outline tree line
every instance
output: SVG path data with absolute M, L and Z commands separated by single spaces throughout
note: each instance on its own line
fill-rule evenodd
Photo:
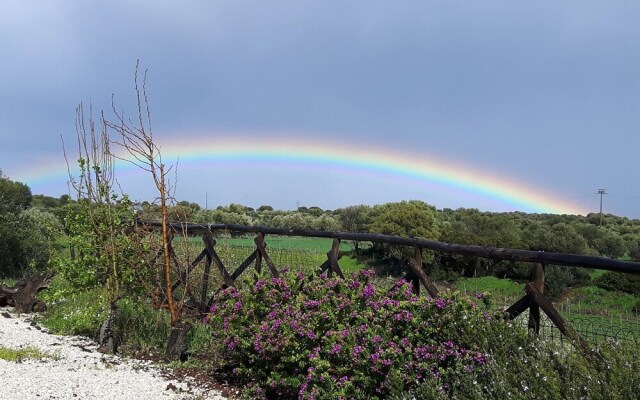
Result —
M 640 260 L 640 220 L 606 214 L 600 220 L 600 214 L 592 213 L 585 216 L 577 215 L 538 214 L 519 212 L 484 212 L 477 209 L 438 209 L 422 201 L 412 200 L 371 206 L 358 205 L 332 210 L 324 210 L 318 207 L 301 207 L 292 211 L 275 210 L 272 206 L 263 205 L 256 209 L 239 204 L 231 204 L 213 209 L 204 209 L 197 204 L 184 201 L 179 202 L 170 211 L 173 220 L 200 223 L 235 224 L 284 228 L 376 233 L 436 240 L 443 242 L 570 253 L 584 255 Z M 152 220 L 158 216 L 157 206 L 144 201 L 141 205 L 145 218 Z
M 266 204 L 255 209 L 238 203 L 206 210 L 196 203 L 181 200 L 169 209 L 169 220 L 200 223 L 231 224 L 296 229 L 379 233 L 391 235 L 437 240 L 442 242 L 579 254 L 640 261 L 640 220 L 606 214 L 601 219 L 599 214 L 575 215 L 540 214 L 518 212 L 484 212 L 477 209 L 439 209 L 418 199 L 377 205 L 356 205 L 333 210 L 324 210 L 318 207 L 300 207 L 293 211 L 277 210 Z M 0 174 L 0 230 L 3 239 L 0 243 L 0 270 L 4 275 L 44 266 L 56 245 L 55 238 L 62 234 L 78 204 L 68 194 L 57 198 L 41 195 L 32 195 L 28 186 Z M 517 263 L 443 254 L 425 254 L 425 260 L 433 269 L 432 274 L 443 279 L 454 279 L 459 276 L 476 276 L 491 275 L 519 280 L 527 279 L 531 267 Z M 407 250 L 385 245 L 375 245 L 362 252 L 355 243 L 356 255 L 371 265 L 384 261 L 388 272 L 393 272 L 394 265 L 399 266 L 410 255 Z M 549 271 L 564 283 L 556 292 L 569 285 L 580 283 L 588 279 L 587 271 L 579 268 L 564 268 Z M 629 276 L 609 273 L 600 280 L 602 285 L 631 292 L 639 292 Z M 161 207 L 146 201 L 130 207 L 132 213 L 148 220 L 159 220 Z

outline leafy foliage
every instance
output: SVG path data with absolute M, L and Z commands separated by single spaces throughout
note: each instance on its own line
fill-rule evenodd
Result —
M 607 272 L 595 280 L 595 285 L 606 290 L 617 291 L 636 295 L 640 297 L 640 275 L 630 274 L 615 272 Z
M 404 201 L 396 203 L 388 203 L 376 207 L 372 210 L 373 215 L 369 229 L 370 232 L 407 237 L 430 239 L 437 239 L 439 235 L 439 231 L 437 222 L 436 208 L 420 201 L 414 200 L 412 201 Z
M 85 289 L 114 283 L 115 280 L 129 289 L 138 287 L 136 279 L 148 278 L 147 264 L 148 246 L 145 238 L 139 234 L 135 225 L 134 214 L 126 195 L 121 201 L 111 204 L 98 204 L 81 201 L 69 206 L 65 220 L 65 227 L 69 237 L 69 242 L 75 253 L 75 257 L 58 260 L 58 269 L 61 274 L 71 285 L 73 289 Z
M 268 398 L 332 399 L 339 398 L 370 399 L 382 398 L 399 399 L 415 398 L 428 399 L 501 399 L 506 398 L 533 399 L 634 398 L 637 388 L 623 382 L 633 382 L 640 378 L 640 363 L 635 356 L 639 346 L 606 343 L 595 349 L 599 357 L 593 363 L 584 359 L 576 352 L 557 343 L 540 340 L 519 325 L 503 319 L 503 314 L 488 315 L 482 293 L 470 300 L 450 291 L 438 299 L 414 296 L 406 282 L 398 282 L 389 293 L 376 287 L 370 273 L 361 272 L 344 281 L 326 278 L 310 280 L 301 275 L 285 274 L 280 278 L 260 279 L 248 289 L 227 288 L 212 308 L 209 320 L 214 330 L 215 341 L 239 374 L 254 383 L 245 395 L 251 398 Z
M 456 392 L 461 375 L 484 370 L 486 355 L 478 350 L 477 335 L 489 327 L 490 316 L 477 304 L 451 293 L 440 299 L 414 296 L 409 283 L 400 280 L 389 294 L 376 287 L 371 272 L 362 271 L 346 280 L 323 278 L 307 281 L 303 274 L 284 274 L 282 278 L 259 279 L 250 290 L 226 289 L 218 303 L 212 307 L 210 320 L 230 358 L 239 365 L 238 372 L 256 382 L 253 395 L 265 397 L 333 398 L 354 396 L 358 398 L 385 398 L 393 393 L 399 394 L 428 382 L 436 393 L 444 394 Z
M 16 214 L 27 208 L 31 205 L 32 197 L 31 191 L 29 187 L 23 183 L 19 182 L 15 182 L 3 175 L 0 169 L 0 215 L 8 213 Z
M 0 275 L 9 276 L 17 276 L 33 270 L 40 270 L 47 267 L 51 257 L 55 252 L 55 239 L 61 234 L 61 224 L 53 214 L 36 208 L 30 208 L 32 196 L 29 187 L 19 182 L 14 182 L 3 176 L 0 170 L 0 239 Z

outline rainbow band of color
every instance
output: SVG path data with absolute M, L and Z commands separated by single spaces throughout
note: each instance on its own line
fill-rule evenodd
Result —
M 561 214 L 587 214 L 585 208 L 580 205 L 562 200 L 538 187 L 530 187 L 480 171 L 476 168 L 468 168 L 429 156 L 402 152 L 397 152 L 340 142 L 336 143 L 315 141 L 307 139 L 292 139 L 291 136 L 258 138 L 234 135 L 218 139 L 207 139 L 206 142 L 196 144 L 192 141 L 172 141 L 162 148 L 166 160 L 179 157 L 180 164 L 203 163 L 241 162 L 266 165 L 281 164 L 308 166 L 312 164 L 345 171 L 358 171 L 368 174 L 389 175 L 442 185 L 500 201 L 509 204 L 522 211 Z
M 510 205 L 515 209 L 528 212 L 563 214 L 587 214 L 586 207 L 564 200 L 558 196 L 547 192 L 539 187 L 530 187 L 504 177 L 500 177 L 473 167 L 467 167 L 428 155 L 394 151 L 342 142 L 322 142 L 290 136 L 256 135 L 249 136 L 231 133 L 220 136 L 203 135 L 202 137 L 178 135 L 176 140 L 163 140 L 160 146 L 164 162 L 170 164 L 179 159 L 180 168 L 191 165 L 204 165 L 212 168 L 239 164 L 257 166 L 265 168 L 282 166 L 307 168 L 312 167 L 384 177 L 395 177 L 425 184 L 435 184 L 495 200 Z M 67 167 L 63 162 L 36 165 L 11 177 L 28 184 L 44 184 L 53 180 L 67 181 Z M 137 168 L 128 164 L 119 163 L 116 174 Z

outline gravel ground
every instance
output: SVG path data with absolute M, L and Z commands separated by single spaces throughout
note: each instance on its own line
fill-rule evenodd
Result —
M 0 346 L 15 349 L 33 347 L 54 357 L 35 360 L 28 359 L 17 363 L 0 360 L 0 399 L 20 400 L 25 399 L 188 399 L 227 399 L 218 392 L 196 387 L 196 382 L 188 377 L 180 380 L 170 379 L 163 370 L 147 361 L 132 360 L 97 352 L 97 344 L 87 338 L 75 336 L 61 336 L 51 334 L 31 321 L 28 315 L 18 315 L 6 308 L 0 308 Z

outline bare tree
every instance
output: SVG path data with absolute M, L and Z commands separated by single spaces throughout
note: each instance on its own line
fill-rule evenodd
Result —
M 156 201 L 159 201 L 162 219 L 163 265 L 164 279 L 164 289 L 167 300 L 167 307 L 170 314 L 172 330 L 172 335 L 169 339 L 168 353 L 174 358 L 178 356 L 180 351 L 175 349 L 176 342 L 178 347 L 183 346 L 183 341 L 191 325 L 181 322 L 182 303 L 176 303 L 172 289 L 171 264 L 172 255 L 171 242 L 171 235 L 168 218 L 168 205 L 175 202 L 174 193 L 175 187 L 169 184 L 168 175 L 174 168 L 173 164 L 168 166 L 164 163 L 160 149 L 154 141 L 149 103 L 146 88 L 147 71 L 145 70 L 141 89 L 139 82 L 139 60 L 136 65 L 135 78 L 135 88 L 137 99 L 137 117 L 135 122 L 130 119 L 125 118 L 124 113 L 117 110 L 112 99 L 112 107 L 116 122 L 106 122 L 106 126 L 114 131 L 119 138 L 110 142 L 125 150 L 129 157 L 115 155 L 114 157 L 129 162 L 150 174 L 158 193 Z

